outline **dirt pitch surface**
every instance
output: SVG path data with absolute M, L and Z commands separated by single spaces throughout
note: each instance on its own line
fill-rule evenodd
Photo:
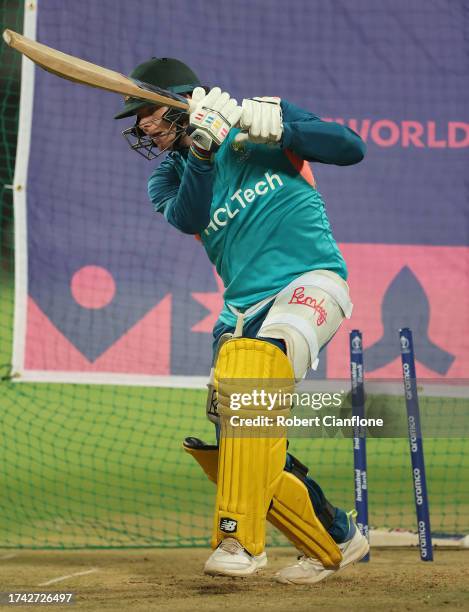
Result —
M 62 605 L 50 606 L 45 605 L 21 606 L 22 610 L 53 610 L 62 609 L 130 611 L 214 611 L 287 610 L 294 612 L 325 609 L 334 612 L 338 611 L 462 610 L 469 610 L 469 551 L 436 551 L 434 563 L 420 562 L 417 550 L 373 550 L 371 563 L 358 564 L 315 586 L 291 586 L 278 584 L 273 579 L 274 572 L 294 559 L 288 549 L 269 550 L 269 567 L 257 576 L 241 579 L 207 577 L 201 571 L 209 551 L 198 549 L 179 549 L 175 550 L 83 551 L 0 551 L 0 592 L 74 592 L 77 602 L 71 609 Z M 0 606 L 1 611 L 14 606 Z M 58 578 L 62 580 L 43 585 Z

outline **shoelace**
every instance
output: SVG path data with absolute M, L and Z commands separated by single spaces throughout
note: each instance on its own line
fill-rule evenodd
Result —
M 298 561 L 297 565 L 300 566 L 303 564 L 308 564 L 306 565 L 312 566 L 320 570 L 324 569 L 324 567 L 322 563 L 317 559 L 308 557 L 304 555 L 298 557 Z
M 243 548 L 238 541 L 233 538 L 225 538 L 220 545 L 220 549 L 221 549 L 226 552 L 233 554 L 237 554 L 239 551 L 243 549 Z
M 317 569 L 325 569 L 322 563 L 317 559 L 310 557 L 305 556 L 307 555 L 300 555 L 297 557 L 298 561 L 296 565 L 301 566 L 302 564 L 306 564 L 314 567 Z M 339 546 L 344 553 L 350 543 L 350 542 L 347 542 Z

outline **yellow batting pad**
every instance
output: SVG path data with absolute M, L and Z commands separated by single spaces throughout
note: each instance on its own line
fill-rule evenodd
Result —
M 319 559 L 325 567 L 330 568 L 338 566 L 342 559 L 342 554 L 337 544 L 326 530 L 316 515 L 306 486 L 296 477 L 292 474 L 284 471 L 272 503 L 268 517 L 270 522 L 275 526 L 300 550 L 307 556 Z
M 215 367 L 215 387 L 217 391 L 221 426 L 216 501 L 212 542 L 213 549 L 226 537 L 235 537 L 250 554 L 259 556 L 265 549 L 265 528 L 267 512 L 283 472 L 286 455 L 286 428 L 275 428 L 274 434 L 261 427 L 251 426 L 241 432 L 230 425 L 230 419 L 233 415 L 266 416 L 270 418 L 276 414 L 288 412 L 289 408 L 274 403 L 269 411 L 266 405 L 244 405 L 242 411 L 232 409 L 231 397 L 234 392 L 240 395 L 248 393 L 255 387 L 259 391 L 273 394 L 279 392 L 279 384 L 284 392 L 292 392 L 294 377 L 292 368 L 287 356 L 277 347 L 260 339 L 235 338 L 224 343 L 220 350 Z
M 332 568 L 338 566 L 343 558 L 338 546 L 328 533 L 315 514 L 308 492 L 304 484 L 297 478 L 293 474 L 283 471 L 266 518 L 277 528 L 300 550 L 307 556 L 318 558 L 325 567 Z M 217 483 L 218 448 L 201 444 L 197 447 L 185 443 L 184 450 L 193 456 L 202 468 L 211 482 Z
M 236 393 L 249 392 L 256 383 L 263 386 L 265 391 L 275 393 L 279 391 L 279 384 L 284 392 L 293 391 L 294 385 L 294 374 L 290 361 L 280 348 L 266 341 L 247 338 L 234 338 L 225 342 L 220 349 L 215 366 L 214 381 L 218 396 L 219 413 L 234 414 L 231 408 L 231 394 Z M 252 414 L 254 407 L 247 410 Z M 247 384 L 242 384 L 244 378 Z M 276 405 L 275 410 L 281 408 Z

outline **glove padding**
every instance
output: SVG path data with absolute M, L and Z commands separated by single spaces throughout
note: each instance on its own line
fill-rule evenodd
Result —
M 241 108 L 235 99 L 231 98 L 227 92 L 222 92 L 220 88 L 215 87 L 206 95 L 203 88 L 199 87 L 194 89 L 190 103 L 190 126 L 194 129 L 190 135 L 197 146 L 207 151 L 213 151 L 217 150 L 224 140 L 233 126 L 238 122 L 241 115 Z
M 280 103 L 282 99 L 275 97 L 257 97 L 250 99 L 244 99 L 242 103 L 242 112 L 240 120 L 240 128 L 248 133 L 249 140 L 255 143 L 276 143 L 280 141 L 283 132 L 282 113 Z

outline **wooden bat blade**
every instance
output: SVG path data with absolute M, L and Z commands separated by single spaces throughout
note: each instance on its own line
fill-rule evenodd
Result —
M 183 97 L 163 89 L 144 83 L 135 83 L 129 77 L 117 72 L 64 53 L 28 38 L 7 28 L 3 33 L 3 38 L 7 45 L 23 54 L 45 70 L 67 80 L 112 92 L 144 100 L 156 105 L 182 109 L 188 111 L 189 107 L 187 100 Z

